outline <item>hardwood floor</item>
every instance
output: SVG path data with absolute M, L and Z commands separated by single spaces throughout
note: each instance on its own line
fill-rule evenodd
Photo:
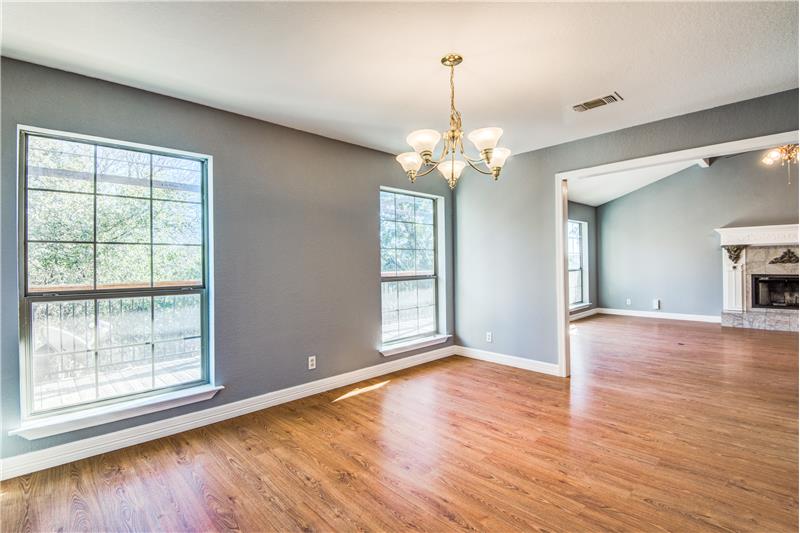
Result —
M 570 381 L 457 356 L 182 434 L 6 481 L 2 485 L 2 531 L 147 530 L 347 531 L 452 530 L 505 531 L 798 531 L 798 339 L 796 334 L 722 328 L 710 324 L 599 315 L 572 324 L 573 376 Z

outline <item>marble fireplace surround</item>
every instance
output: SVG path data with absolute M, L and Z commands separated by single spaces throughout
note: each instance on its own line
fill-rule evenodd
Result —
M 753 308 L 751 292 L 752 288 L 751 276 L 755 274 L 798 274 L 797 256 L 800 252 L 798 248 L 798 224 L 727 228 L 720 228 L 715 230 L 720 236 L 722 251 L 723 287 L 722 326 L 733 327 L 791 331 L 798 331 L 798 310 Z

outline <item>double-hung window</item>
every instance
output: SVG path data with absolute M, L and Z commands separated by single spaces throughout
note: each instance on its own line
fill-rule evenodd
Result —
M 438 331 L 437 295 L 437 200 L 430 197 L 382 189 L 380 193 L 380 242 L 381 264 L 382 344 L 387 344 L 432 335 Z
M 586 222 L 570 220 L 568 221 L 567 242 L 568 248 L 567 252 L 568 260 L 569 292 L 569 300 L 570 306 L 578 306 L 589 303 L 588 284 L 588 246 L 587 229 L 588 225 Z
M 25 417 L 54 414 L 199 385 L 209 382 L 209 356 L 208 157 L 75 135 L 21 128 L 20 145 L 20 258 L 21 329 L 23 413 Z

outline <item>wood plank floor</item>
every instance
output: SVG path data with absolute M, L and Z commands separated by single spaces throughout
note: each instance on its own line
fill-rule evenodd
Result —
M 2 482 L 2 531 L 222 531 L 452 531 L 798 531 L 798 487 L 798 339 L 796 334 L 722 328 L 712 324 L 604 316 L 572 323 L 573 377 L 567 380 L 458 357 L 454 357 L 167 438 Z

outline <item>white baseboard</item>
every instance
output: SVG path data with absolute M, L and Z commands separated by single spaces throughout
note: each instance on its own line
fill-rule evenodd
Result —
M 558 365 L 524 358 L 454 345 L 442 348 L 287 388 L 250 398 L 158 421 L 18 455 L 0 460 L 0 479 L 7 479 L 168 436 L 316 394 L 454 355 L 460 355 L 471 358 L 551 375 L 558 376 Z
M 669 313 L 658 311 L 649 311 L 603 308 L 594 309 L 597 313 L 615 315 L 629 316 L 675 320 L 695 321 L 713 323 L 721 323 L 721 315 L 703 315 L 675 313 Z
M 457 346 L 456 354 L 475 359 L 523 369 L 555 376 L 559 376 L 558 364 L 545 362 L 509 355 L 477 349 Z
M 570 322 L 598 314 L 599 311 L 598 308 L 593 308 L 586 311 L 581 312 L 572 314 L 569 315 L 569 320 Z
M 442 348 L 291 387 L 242 400 L 154 422 L 6 458 L 0 461 L 0 479 L 7 479 L 71 462 L 182 432 L 337 388 L 453 355 L 456 347 L 447 346 Z

